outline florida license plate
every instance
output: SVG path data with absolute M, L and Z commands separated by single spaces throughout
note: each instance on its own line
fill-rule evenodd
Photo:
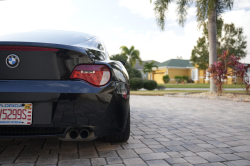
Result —
M 0 125 L 31 125 L 32 123 L 32 103 L 0 103 Z

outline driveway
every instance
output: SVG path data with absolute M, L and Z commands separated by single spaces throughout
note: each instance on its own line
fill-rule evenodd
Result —
M 78 165 L 112 165 L 121 166 L 125 165 L 142 166 L 146 165 L 159 166 L 166 166 L 170 165 L 179 166 L 189 166 L 193 165 L 202 166 L 250 166 L 250 103 L 246 102 L 236 102 L 219 100 L 180 98 L 174 98 L 159 96 L 131 96 L 131 136 L 129 141 L 125 143 L 111 145 L 100 140 L 88 142 L 61 142 L 53 138 L 43 138 L 31 139 L 21 138 L 0 140 L 0 163 L 3 166 L 10 166 L 49 165 L 71 166 Z

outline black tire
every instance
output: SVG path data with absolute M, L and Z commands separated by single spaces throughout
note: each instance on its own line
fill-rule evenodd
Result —
M 127 121 L 126 126 L 124 130 L 124 131 L 113 135 L 105 136 L 103 137 L 104 141 L 114 143 L 121 142 L 125 142 L 129 139 L 130 135 L 130 111 L 127 118 Z

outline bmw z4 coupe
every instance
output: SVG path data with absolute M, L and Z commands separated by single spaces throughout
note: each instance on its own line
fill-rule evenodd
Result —
M 101 137 L 110 142 L 122 142 L 129 140 L 130 130 L 130 106 L 129 101 L 130 97 L 129 82 L 128 74 L 122 62 L 110 60 L 104 44 L 98 37 L 91 35 L 79 32 L 48 30 L 37 30 L 28 32 L 16 33 L 0 36 L 0 137 L 49 137 L 53 136 L 65 141 L 73 141 L 90 140 Z

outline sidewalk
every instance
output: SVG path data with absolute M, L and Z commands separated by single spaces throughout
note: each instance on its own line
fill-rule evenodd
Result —
M 173 90 L 204 90 L 202 91 L 207 90 L 211 90 L 208 88 L 165 88 L 164 90 L 168 91 Z M 244 91 L 244 89 L 242 88 L 226 88 L 222 90 L 231 91 Z M 141 89 L 140 90 L 140 91 L 144 91 L 147 90 L 143 88 Z
M 166 90 L 211 90 L 208 88 L 165 88 L 167 89 L 163 89 Z M 244 89 L 242 88 L 226 88 L 222 90 L 231 91 L 244 91 Z

